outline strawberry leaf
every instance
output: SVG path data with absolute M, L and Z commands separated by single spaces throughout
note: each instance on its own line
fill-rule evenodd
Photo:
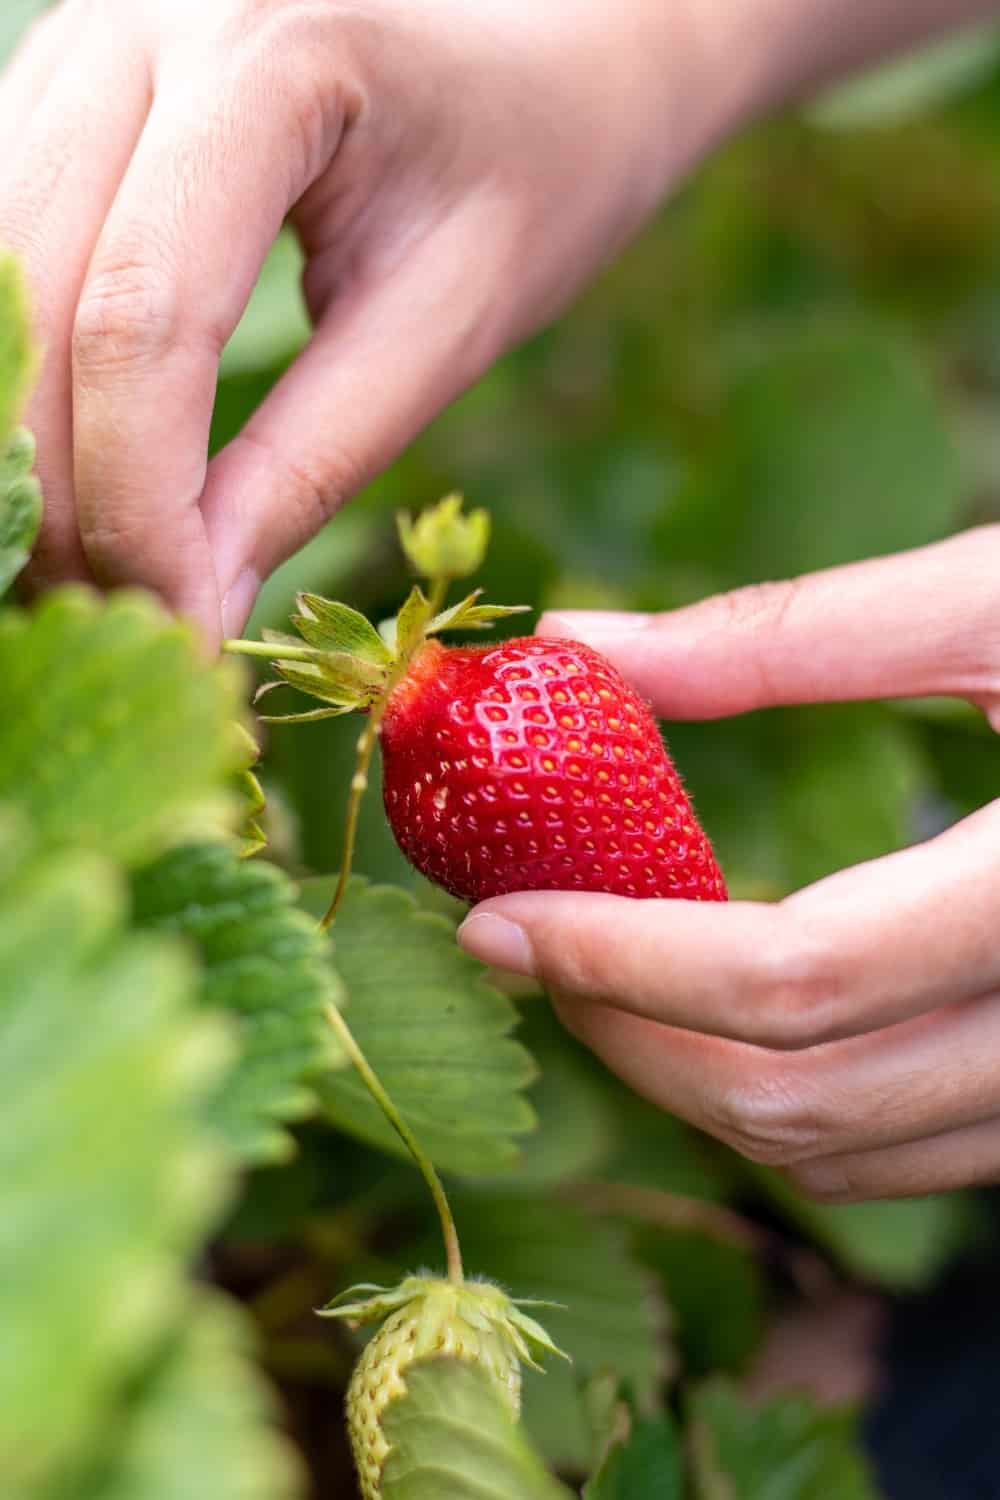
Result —
M 832 1500 L 878 1500 L 878 1494 L 854 1438 L 854 1419 L 841 1411 L 819 1408 L 808 1398 L 786 1397 L 761 1406 L 750 1404 L 728 1380 L 721 1378 L 704 1384 L 688 1403 L 693 1474 L 693 1500 Z
M 591 1433 L 580 1385 L 597 1372 L 611 1370 L 630 1387 L 640 1408 L 647 1407 L 673 1357 L 663 1331 L 666 1315 L 652 1279 L 633 1257 L 621 1227 L 600 1223 L 573 1206 L 548 1198 L 516 1192 L 451 1194 L 466 1264 L 486 1269 L 515 1298 L 536 1298 L 556 1305 L 544 1315 L 545 1326 L 554 1343 L 569 1355 L 573 1365 L 551 1362 L 543 1375 L 525 1372 L 523 1419 L 533 1439 L 550 1463 L 571 1468 L 585 1468 L 591 1460 Z M 432 1237 L 404 1250 L 408 1263 L 434 1263 L 440 1258 Z
M 213 1500 L 290 1500 L 301 1493 L 301 1475 L 290 1445 L 278 1434 L 276 1405 L 251 1361 L 252 1345 L 247 1326 L 234 1308 L 219 1298 L 201 1295 L 186 1323 L 142 1372 L 134 1390 L 112 1414 L 92 1462 L 72 1488 L 72 1500 L 176 1500 L 204 1495 L 207 1483 Z
M 511 1419 L 485 1373 L 473 1365 L 453 1358 L 436 1358 L 413 1366 L 406 1374 L 406 1393 L 388 1406 L 382 1423 L 391 1449 L 382 1472 L 382 1500 L 505 1500 L 571 1500 L 571 1492 L 551 1476 L 530 1446 L 522 1430 Z
M 209 667 L 202 661 L 192 628 L 173 620 L 145 596 L 123 593 L 106 602 L 82 589 L 52 592 L 30 615 L 11 608 L 0 615 L 0 681 L 3 685 L 4 732 L 0 738 L 0 797 L 25 813 L 42 847 L 80 847 L 140 864 L 168 844 L 196 834 L 224 834 L 235 827 L 241 808 L 231 779 L 247 766 L 252 755 L 234 727 L 240 712 L 242 674 L 225 665 Z
M 353 655 L 380 666 L 388 665 L 392 660 L 392 654 L 372 624 L 364 615 L 344 604 L 330 601 L 316 594 L 302 593 L 297 596 L 300 613 L 292 615 L 292 621 L 301 636 L 311 645 L 321 650 Z
M 599 1468 L 584 1490 L 584 1500 L 651 1500 L 684 1500 L 684 1481 L 681 1445 L 672 1419 L 667 1415 L 630 1421 L 623 1436 L 611 1446 Z
M 325 1006 L 341 1000 L 341 986 L 329 960 L 329 945 L 312 920 L 295 906 L 296 889 L 278 869 L 260 862 L 247 863 L 225 846 L 201 845 L 170 851 L 133 878 L 134 919 L 139 926 L 182 935 L 192 943 L 201 962 L 201 1003 L 229 1014 L 238 1026 L 239 1051 L 211 1104 L 210 1115 L 234 1151 L 250 1162 L 272 1161 L 289 1156 L 292 1140 L 280 1126 L 312 1112 L 316 1102 L 308 1080 L 347 1063 L 324 1016 Z
M 434 617 L 426 627 L 426 634 L 435 634 L 450 630 L 485 629 L 498 620 L 530 611 L 530 606 L 506 606 L 480 605 L 476 603 L 482 591 L 478 590 L 465 599 Z
M 391 887 L 372 887 L 357 878 L 351 882 L 334 930 L 334 961 L 346 988 L 345 1016 L 366 1056 L 433 1160 L 444 1169 L 478 1175 L 504 1171 L 517 1161 L 516 1138 L 533 1128 L 534 1116 L 523 1092 L 536 1071 L 528 1052 L 509 1036 L 516 1018 L 512 1004 L 485 981 L 483 968 L 456 948 L 452 923 L 419 909 L 409 894 Z M 318 1086 L 324 1112 L 334 1124 L 394 1153 L 405 1154 L 397 1139 L 353 1072 L 343 1071 L 324 1079 Z M 307 904 L 318 914 L 327 907 L 331 883 L 318 880 L 307 884 Z
M 0 863 L 7 865 L 0 897 L 0 1072 L 6 1128 L 0 1135 L 0 1171 L 4 1200 L 0 1263 L 0 1465 L 5 1495 L 41 1495 L 88 1448 L 95 1425 L 187 1305 L 184 1264 L 226 1200 L 221 1159 L 200 1118 L 229 1053 L 221 1023 L 192 1011 L 194 968 L 178 944 L 150 935 L 132 936 L 126 931 L 127 891 L 105 860 L 88 853 L 31 858 L 7 819 L 0 833 Z

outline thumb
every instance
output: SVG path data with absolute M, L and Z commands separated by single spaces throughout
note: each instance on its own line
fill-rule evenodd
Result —
M 961 696 L 981 706 L 1000 729 L 1000 611 L 997 606 L 1000 571 L 1000 525 L 973 529 L 927 548 L 804 576 L 790 581 L 757 585 L 710 598 L 690 607 L 659 615 L 631 615 L 594 611 L 548 613 L 540 620 L 537 633 L 577 638 L 605 653 L 665 718 L 714 718 L 774 705 L 930 695 Z

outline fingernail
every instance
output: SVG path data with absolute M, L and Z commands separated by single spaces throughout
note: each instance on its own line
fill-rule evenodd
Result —
M 520 926 L 504 918 L 491 914 L 473 912 L 458 929 L 457 937 L 460 944 L 466 951 L 486 964 L 526 976 L 533 976 L 536 971 L 535 958 L 529 938 Z
M 237 636 L 241 633 L 252 610 L 260 585 L 260 578 L 253 568 L 245 568 L 238 576 L 223 598 L 221 607 L 224 631 L 227 637 Z
M 633 613 L 597 610 L 559 611 L 546 613 L 539 622 L 538 633 L 575 638 L 584 640 L 599 639 L 634 634 L 648 627 L 653 617 L 646 613 Z

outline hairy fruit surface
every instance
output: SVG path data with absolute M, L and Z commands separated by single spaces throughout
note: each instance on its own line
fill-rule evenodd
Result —
M 699 825 L 649 709 L 608 660 L 579 642 L 530 636 L 483 648 L 446 648 L 436 641 L 426 642 L 388 699 L 382 727 L 385 809 L 398 844 L 417 870 L 458 897 L 473 902 L 518 890 L 570 888 L 628 896 L 725 901 L 726 886 L 708 840 Z

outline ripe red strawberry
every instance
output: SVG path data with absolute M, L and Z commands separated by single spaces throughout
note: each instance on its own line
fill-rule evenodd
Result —
M 388 699 L 382 730 L 385 808 L 398 844 L 419 871 L 458 897 L 473 902 L 520 889 L 572 889 L 607 892 L 623 896 L 726 900 L 726 887 L 708 840 L 700 828 L 648 708 L 607 659 L 582 643 L 536 637 L 517 639 L 484 648 L 449 648 L 428 640 Z

